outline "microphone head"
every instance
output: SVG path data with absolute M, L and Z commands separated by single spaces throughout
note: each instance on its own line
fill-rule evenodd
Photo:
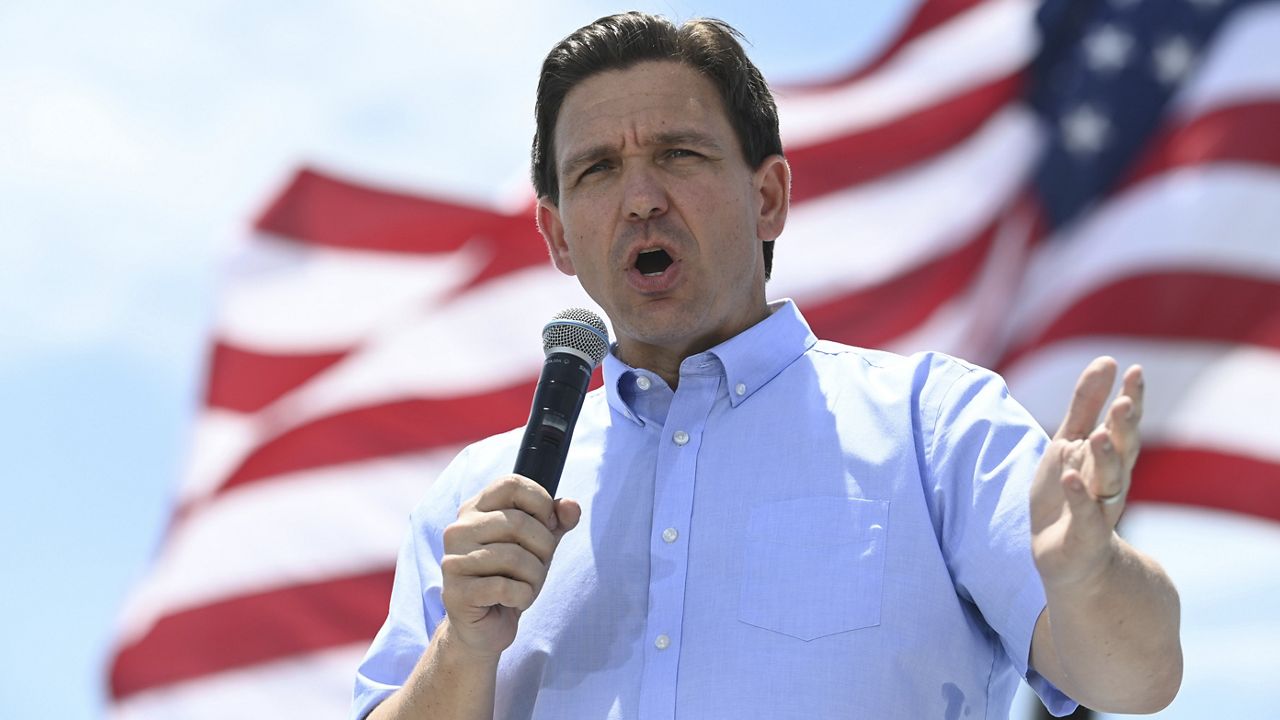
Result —
M 581 308 L 568 308 L 558 313 L 544 327 L 542 335 L 544 352 L 548 356 L 555 352 L 568 352 L 578 356 L 589 362 L 593 369 L 602 361 L 609 348 L 609 338 L 608 331 L 602 319 L 592 311 Z

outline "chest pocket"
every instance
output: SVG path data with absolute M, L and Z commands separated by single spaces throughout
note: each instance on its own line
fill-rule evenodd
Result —
M 739 613 L 742 622 L 807 641 L 834 634 L 880 624 L 880 616 L 889 502 L 845 497 L 808 497 L 760 505 L 752 510 L 747 530 Z

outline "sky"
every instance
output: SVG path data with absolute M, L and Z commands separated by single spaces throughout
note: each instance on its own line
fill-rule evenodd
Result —
M 0 5 L 0 454 L 0 535 L 5 589 L 0 596 L 0 713 L 9 717 L 101 718 L 104 705 L 104 670 L 121 605 L 158 547 L 186 458 L 223 271 L 246 240 L 252 219 L 299 166 L 308 165 L 382 185 L 487 203 L 524 195 L 537 62 L 567 31 L 622 6 L 598 2 L 399 2 L 391 0 L 268 3 L 212 0 L 87 3 L 9 0 Z M 1131 540 L 1159 557 L 1182 590 L 1187 671 L 1183 694 L 1161 718 L 1262 717 L 1272 708 L 1271 689 L 1280 670 L 1280 571 L 1280 547 L 1276 524 L 1199 510 L 1138 506 L 1125 520 Z M 724 16 L 748 36 L 751 55 L 774 83 L 814 80 L 839 73 L 870 53 L 907 11 L 910 2 L 670 2 L 637 5 L 678 18 Z

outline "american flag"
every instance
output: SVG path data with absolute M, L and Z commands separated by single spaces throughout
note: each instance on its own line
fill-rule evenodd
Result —
M 1145 365 L 1151 390 L 1133 500 L 1210 506 L 1280 520 L 1280 77 L 1280 3 L 1218 0 L 1111 1 L 924 0 L 878 56 L 854 73 L 817 85 L 778 89 L 784 140 L 795 180 L 791 219 L 778 247 L 770 297 L 794 297 L 821 338 L 900 351 L 940 349 L 1001 370 L 1018 398 L 1050 429 L 1060 420 L 1077 372 L 1097 353 Z M 523 424 L 542 357 L 535 336 L 544 321 L 565 306 L 590 304 L 576 284 L 551 268 L 528 205 L 507 211 L 409 194 L 304 168 L 255 222 L 255 239 L 231 272 L 214 338 L 205 406 L 197 419 L 194 455 L 166 538 L 151 571 L 127 606 L 110 670 L 111 713 L 117 718 L 336 717 L 346 713 L 356 664 L 385 615 L 395 557 L 410 509 L 461 444 Z

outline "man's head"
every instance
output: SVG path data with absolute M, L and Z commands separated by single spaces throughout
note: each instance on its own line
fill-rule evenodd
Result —
M 608 17 L 570 36 L 553 50 L 544 68 L 539 97 L 539 131 L 534 150 L 535 178 L 539 178 L 538 224 L 557 269 L 575 277 L 612 320 L 619 356 L 636 367 L 647 367 L 676 383 L 680 361 L 734 336 L 766 317 L 767 247 L 780 235 L 788 212 L 790 174 L 785 160 L 778 151 L 773 105 L 758 73 L 746 60 L 727 25 L 694 22 L 677 31 L 665 20 L 637 14 Z M 761 125 L 740 115 L 752 117 L 767 116 L 764 142 L 744 128 Z M 763 109 L 747 100 L 763 94 Z
M 559 204 L 561 184 L 556 165 L 554 140 L 562 105 L 570 90 L 587 78 L 605 71 L 626 69 L 644 61 L 669 60 L 683 63 L 711 81 L 719 95 L 723 110 L 736 135 L 742 157 L 751 168 L 758 168 L 767 157 L 783 154 L 775 102 L 759 70 L 750 62 L 737 39 L 742 36 L 725 22 L 713 19 L 694 19 L 678 27 L 664 17 L 635 12 L 606 16 L 564 38 L 548 55 L 542 66 L 535 108 L 537 127 L 532 149 L 532 179 L 538 197 Z M 766 279 L 771 272 L 773 240 L 762 242 Z

